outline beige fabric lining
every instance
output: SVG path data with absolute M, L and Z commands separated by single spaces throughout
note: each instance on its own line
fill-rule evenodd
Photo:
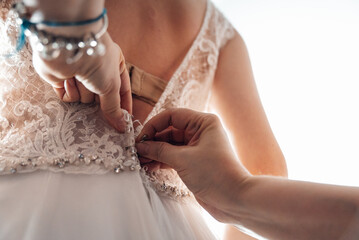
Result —
M 167 82 L 161 79 L 146 72 L 130 63 L 126 62 L 126 66 L 129 73 L 131 84 L 131 88 L 133 97 L 137 98 L 153 106 L 157 103 L 167 85 Z

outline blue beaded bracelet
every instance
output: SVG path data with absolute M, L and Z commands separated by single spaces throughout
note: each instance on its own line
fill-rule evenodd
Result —
M 103 55 L 105 51 L 105 47 L 98 40 L 107 30 L 108 25 L 107 10 L 104 8 L 102 13 L 95 18 L 91 19 L 74 22 L 64 22 L 48 21 L 32 22 L 26 18 L 28 14 L 24 3 L 20 2 L 13 5 L 12 9 L 17 16 L 17 22 L 20 26 L 20 32 L 16 46 L 16 52 L 19 52 L 24 47 L 27 36 L 34 45 L 36 50 L 39 52 L 41 57 L 47 60 L 51 60 L 58 57 L 61 51 L 65 50 L 68 57 L 65 61 L 69 64 L 77 61 L 85 53 L 90 56 L 95 55 Z M 101 19 L 105 20 L 103 26 L 98 33 L 89 33 L 80 38 L 76 38 L 54 35 L 42 30 L 38 30 L 37 25 L 42 25 L 50 27 L 67 27 L 82 26 L 91 24 L 101 20 Z M 14 54 L 8 54 L 4 57 L 9 57 Z

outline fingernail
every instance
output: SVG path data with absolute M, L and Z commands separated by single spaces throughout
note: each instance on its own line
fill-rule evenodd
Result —
M 142 143 L 146 141 L 148 137 L 148 135 L 146 134 L 144 135 L 143 135 L 140 141 L 140 143 Z

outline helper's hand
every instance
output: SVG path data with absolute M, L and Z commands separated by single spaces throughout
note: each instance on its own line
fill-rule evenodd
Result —
M 105 116 L 114 127 L 122 131 L 125 125 L 121 108 L 125 109 L 131 113 L 132 111 L 132 100 L 129 75 L 125 65 L 125 59 L 119 46 L 113 41 L 107 32 L 100 40 L 106 46 L 106 53 L 102 56 L 87 56 L 85 53 L 78 61 L 73 64 L 67 64 L 61 56 L 57 59 L 47 61 L 42 58 L 34 50 L 33 59 L 34 67 L 42 78 L 46 81 L 51 84 L 59 98 L 66 102 L 75 102 L 90 103 L 95 101 L 99 101 L 102 110 Z
M 230 206 L 233 206 L 234 195 L 238 195 L 239 190 L 249 175 L 237 159 L 231 148 L 226 134 L 219 120 L 215 115 L 195 112 L 195 111 L 184 109 L 171 109 L 163 112 L 151 119 L 144 127 L 137 140 L 146 140 L 136 144 L 137 149 L 140 157 L 150 159 L 164 163 L 174 168 L 187 186 L 193 193 L 201 205 L 215 217 L 220 221 L 224 221 L 228 220 L 228 213 Z

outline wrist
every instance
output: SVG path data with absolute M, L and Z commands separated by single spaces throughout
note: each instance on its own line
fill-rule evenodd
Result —
M 255 181 L 253 176 L 245 169 L 241 166 L 240 168 L 234 169 L 236 171 L 230 172 L 229 170 L 226 180 L 227 184 L 224 184 L 229 188 L 224 189 L 223 193 L 225 197 L 222 207 L 221 212 L 225 215 L 225 219 L 223 222 L 231 224 L 238 224 L 242 221 L 240 220 L 245 214 L 246 210 L 247 194 L 253 186 Z
M 32 16 L 38 21 L 48 20 L 55 21 L 80 21 L 93 18 L 101 14 L 104 7 L 104 0 L 79 0 L 75 1 L 71 0 L 64 0 L 60 1 L 56 0 L 23 0 L 25 5 L 26 6 L 34 9 Z

